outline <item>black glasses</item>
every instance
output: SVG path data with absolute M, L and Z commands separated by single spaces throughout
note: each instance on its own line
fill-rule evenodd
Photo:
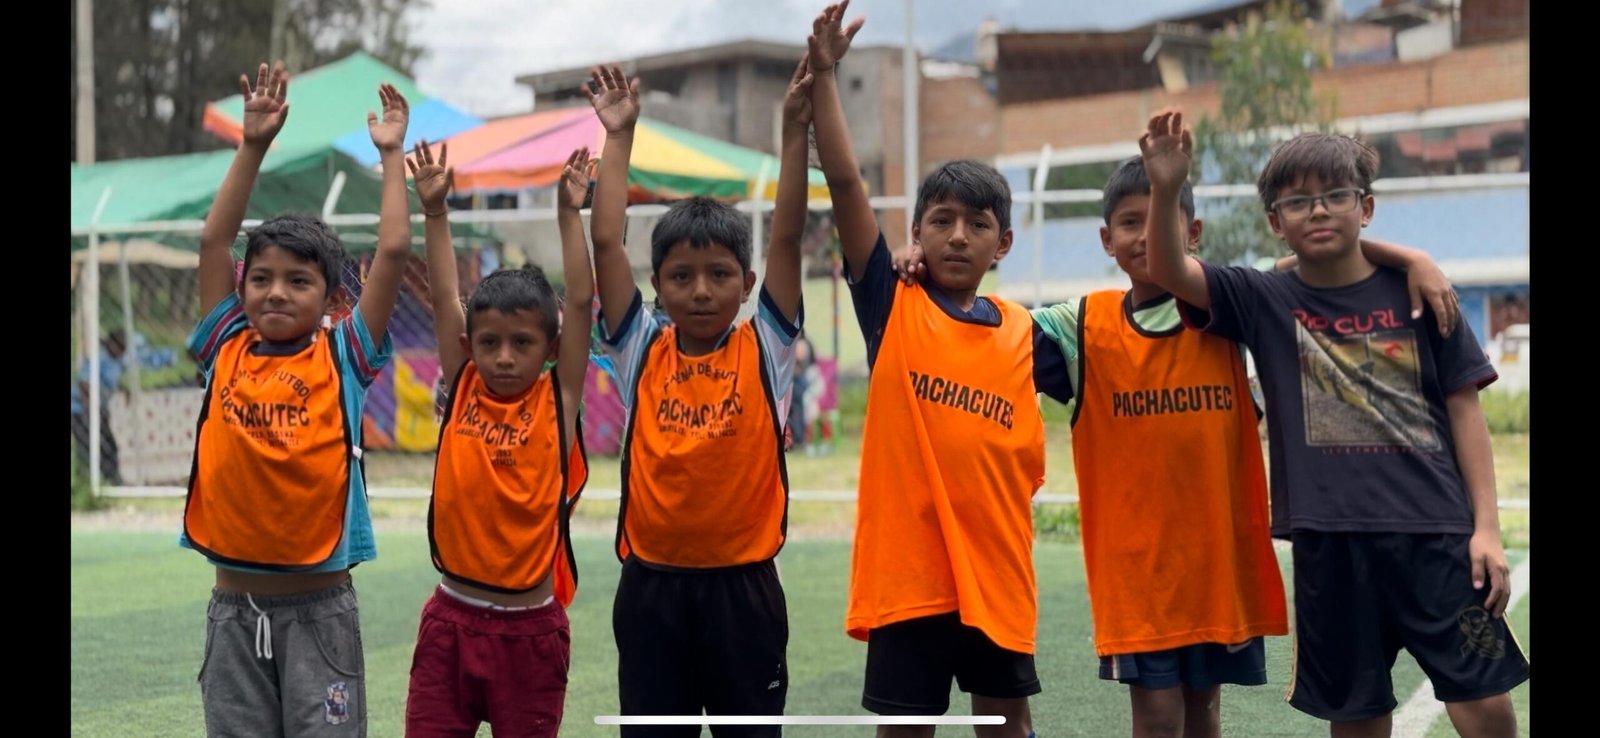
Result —
M 1274 211 L 1281 217 L 1293 220 L 1300 220 L 1309 216 L 1316 203 L 1320 201 L 1329 214 L 1340 214 L 1356 208 L 1365 192 L 1358 188 L 1345 188 L 1326 192 L 1319 196 L 1296 196 L 1283 198 L 1273 203 L 1270 209 Z

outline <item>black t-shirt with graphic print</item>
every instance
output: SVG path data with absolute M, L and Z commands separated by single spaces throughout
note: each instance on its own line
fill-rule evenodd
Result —
M 1312 288 L 1292 272 L 1271 272 L 1204 264 L 1211 305 L 1209 314 L 1182 304 L 1185 323 L 1248 346 L 1254 358 L 1265 398 L 1268 419 L 1273 535 L 1282 538 L 1299 529 L 1335 532 L 1472 533 L 1473 523 L 1470 501 L 1457 462 L 1445 397 L 1464 388 L 1480 389 L 1499 378 L 1468 325 L 1460 325 L 1447 339 L 1441 336 L 1431 310 L 1413 320 L 1405 272 L 1383 267 L 1358 283 L 1334 288 Z

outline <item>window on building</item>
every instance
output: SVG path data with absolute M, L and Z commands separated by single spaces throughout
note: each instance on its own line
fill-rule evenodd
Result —
M 1371 135 L 1362 137 L 1380 154 L 1380 178 L 1434 176 L 1493 173 L 1511 173 L 1527 171 L 1527 119 L 1424 129 Z

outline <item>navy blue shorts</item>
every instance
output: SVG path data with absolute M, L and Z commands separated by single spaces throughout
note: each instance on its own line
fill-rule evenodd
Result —
M 1242 644 L 1228 645 L 1207 643 L 1154 652 L 1108 656 L 1100 658 L 1100 678 L 1150 690 L 1170 689 L 1181 686 L 1190 689 L 1203 690 L 1226 684 L 1257 686 L 1267 683 L 1264 639 L 1257 637 Z

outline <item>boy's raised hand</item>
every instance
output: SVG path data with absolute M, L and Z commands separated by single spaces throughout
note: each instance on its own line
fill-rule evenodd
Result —
M 558 206 L 563 209 L 580 210 L 588 194 L 593 174 L 593 164 L 588 147 L 582 147 L 571 153 L 565 163 L 558 193 Z
M 241 74 L 239 81 L 244 100 L 244 106 L 242 126 L 244 143 L 268 146 L 283 126 L 290 110 L 286 98 L 289 77 L 283 66 L 283 62 L 279 60 L 270 73 L 266 62 L 259 64 L 256 86 L 253 92 L 247 75 Z
M 593 106 L 607 133 L 617 133 L 632 129 L 640 114 L 639 93 L 639 81 L 636 77 L 631 83 L 627 81 L 620 67 L 614 66 L 609 67 L 601 66 L 591 69 L 591 82 L 580 87 Z
M 406 133 L 409 115 L 409 106 L 404 96 L 391 84 L 385 83 L 380 85 L 378 92 L 383 111 L 381 118 L 373 111 L 368 111 L 368 125 L 372 141 L 380 152 L 401 151 Z
M 812 106 L 810 95 L 815 76 L 809 72 L 809 54 L 805 54 L 801 59 L 790 81 L 783 107 L 783 117 L 784 125 L 801 129 L 808 129 L 813 119 Z
M 847 52 L 853 39 L 864 24 L 864 18 L 858 17 L 847 27 L 843 26 L 843 17 L 849 5 L 849 0 L 840 3 L 828 5 L 813 21 L 813 31 L 808 40 L 810 69 L 814 72 L 830 71 Z
M 1169 110 L 1157 114 L 1151 118 L 1146 133 L 1141 136 L 1139 143 L 1146 171 L 1153 187 L 1169 190 L 1180 188 L 1189 175 L 1193 150 L 1193 140 L 1190 131 L 1183 127 L 1182 112 Z
M 430 146 L 426 140 L 419 140 L 415 148 L 414 156 L 406 161 L 415 182 L 416 191 L 424 213 L 438 213 L 445 207 L 446 199 L 453 186 L 453 169 L 448 166 L 448 143 L 441 144 L 439 159 L 435 160 Z

